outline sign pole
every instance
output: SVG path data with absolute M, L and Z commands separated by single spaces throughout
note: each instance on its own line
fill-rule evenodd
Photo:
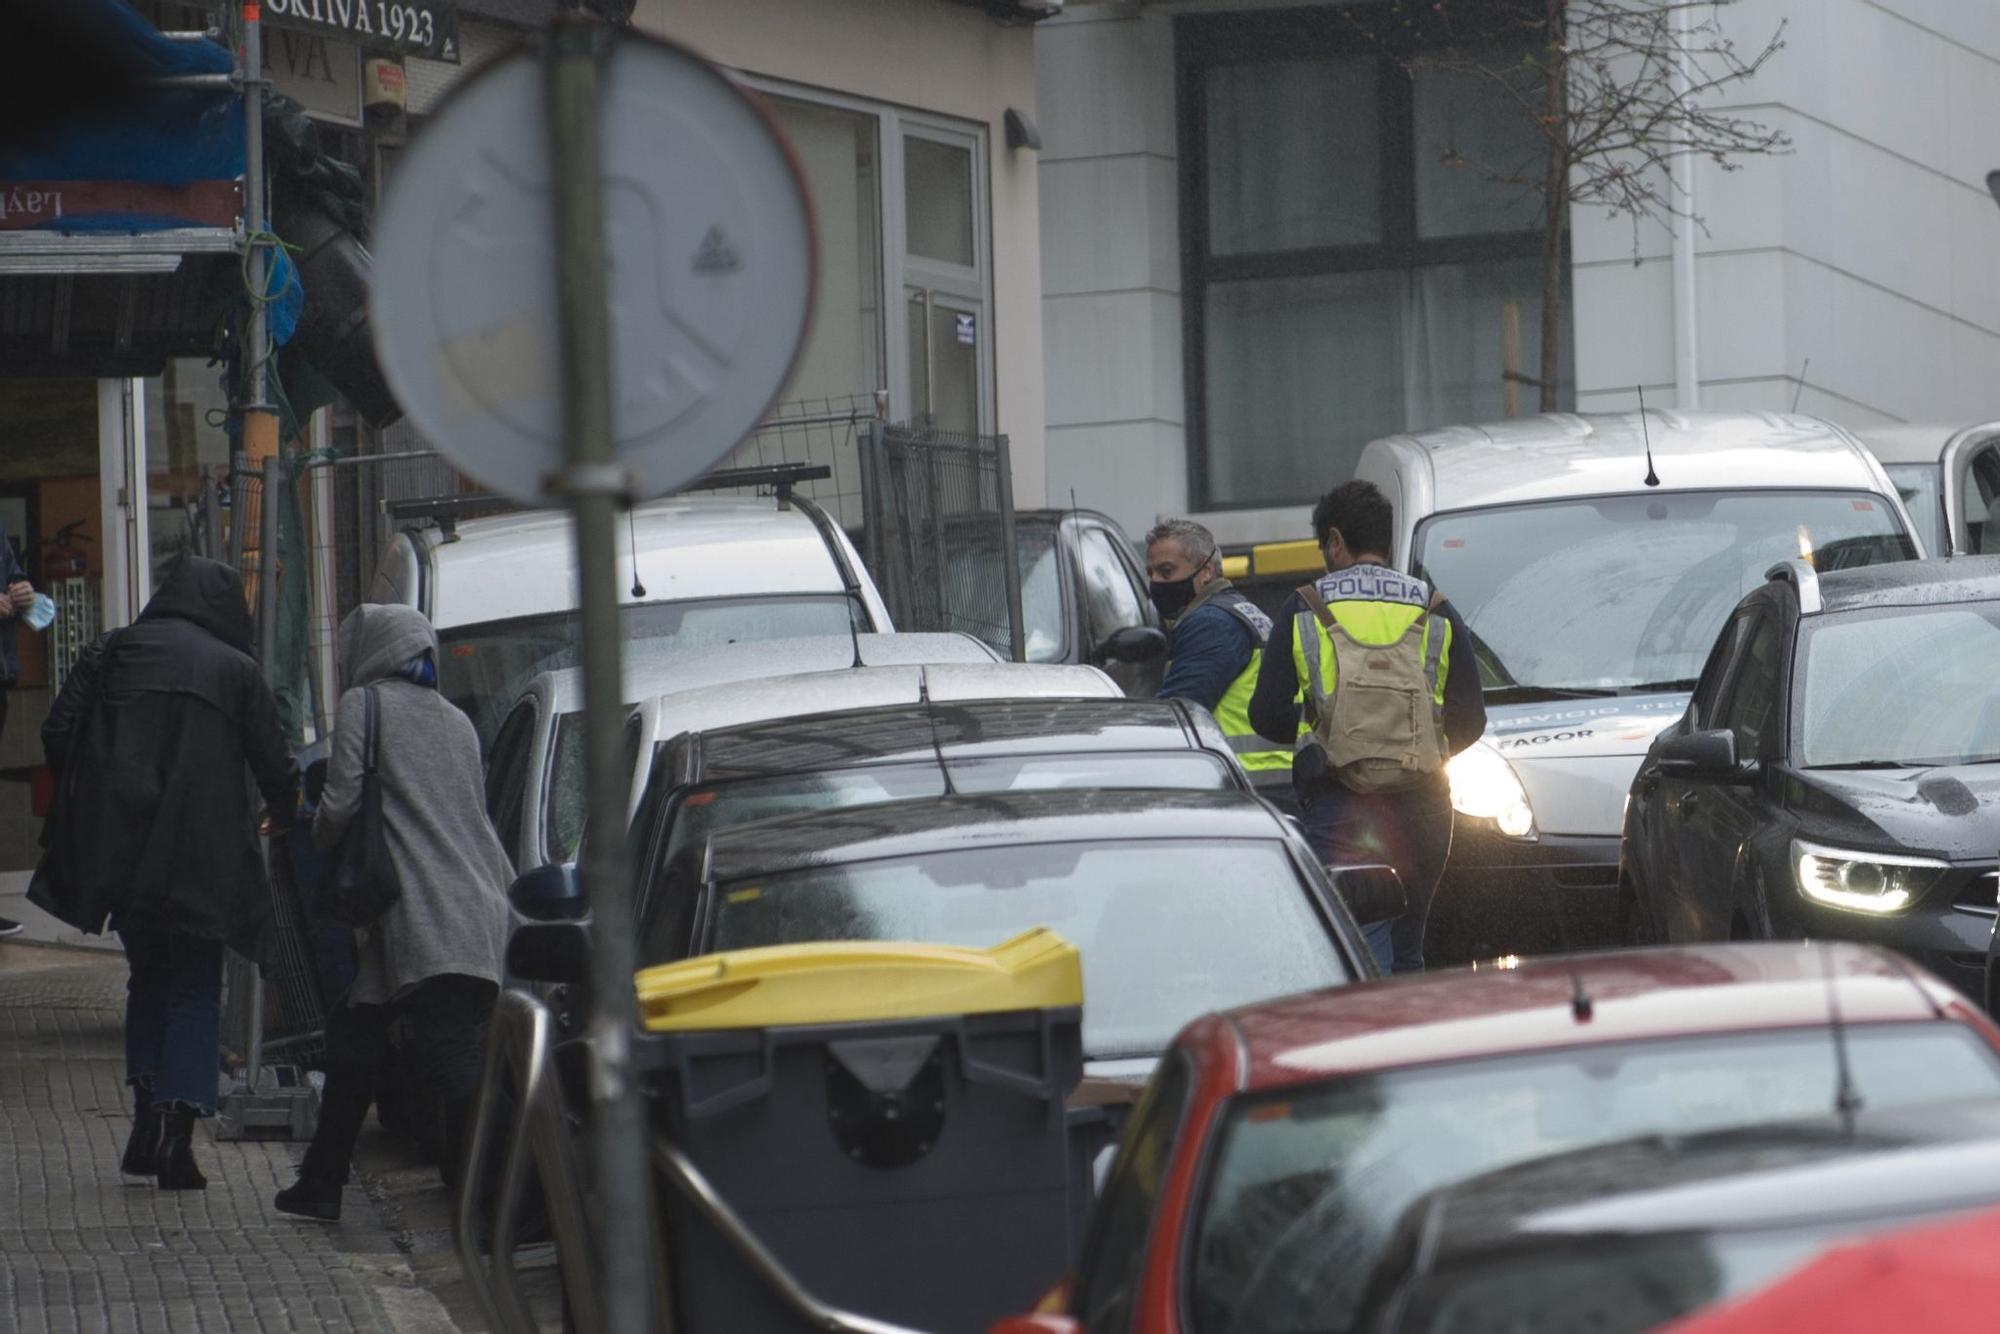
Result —
M 591 1051 L 592 1154 L 601 1231 L 599 1287 L 608 1334 L 644 1334 L 648 1326 L 646 1149 L 642 1108 L 630 1071 L 631 1038 L 636 1023 L 634 930 L 626 824 L 630 776 L 621 747 L 623 691 L 616 568 L 616 518 L 630 488 L 617 459 L 613 429 L 612 347 L 608 305 L 600 131 L 600 77 L 610 49 L 610 28 L 578 14 L 564 14 L 549 29 L 547 55 L 565 474 L 557 481 L 572 511 L 578 552 L 588 809 L 595 813 L 581 869 L 593 916 Z

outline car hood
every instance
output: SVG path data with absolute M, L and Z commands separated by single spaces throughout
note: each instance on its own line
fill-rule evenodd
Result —
M 1956 861 L 1992 861 L 2000 844 L 2000 764 L 1884 770 L 1792 770 L 1787 777 L 1793 789 L 1789 803 L 1799 815 L 1803 836 L 1880 851 L 1903 849 Z
M 1687 693 L 1664 693 L 1613 698 L 1490 706 L 1485 741 L 1509 761 L 1526 792 L 1539 830 L 1547 834 L 1607 838 L 1619 835 L 1625 796 L 1638 765 L 1658 733 L 1684 714 L 1690 697 Z

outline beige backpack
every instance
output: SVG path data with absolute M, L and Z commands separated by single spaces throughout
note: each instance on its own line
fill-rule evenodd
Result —
M 1433 779 L 1443 767 L 1445 751 L 1441 713 L 1435 703 L 1435 683 L 1445 635 L 1434 636 L 1426 653 L 1426 629 L 1443 596 L 1436 594 L 1400 638 L 1387 645 L 1366 645 L 1353 638 L 1337 621 L 1316 587 L 1308 583 L 1297 590 L 1331 640 L 1335 654 L 1335 687 L 1331 700 L 1325 697 L 1318 661 L 1319 645 L 1316 635 L 1305 642 L 1305 655 L 1309 671 L 1304 685 L 1311 704 L 1311 731 L 1299 745 L 1316 745 L 1324 751 L 1328 772 L 1357 794 L 1403 791 Z

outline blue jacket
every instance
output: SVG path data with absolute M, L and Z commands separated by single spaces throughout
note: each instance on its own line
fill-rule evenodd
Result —
M 1233 681 L 1248 667 L 1259 643 L 1241 618 L 1216 602 L 1207 602 L 1185 613 L 1172 627 L 1169 640 L 1169 663 L 1156 697 L 1165 699 L 1186 698 L 1214 711 Z

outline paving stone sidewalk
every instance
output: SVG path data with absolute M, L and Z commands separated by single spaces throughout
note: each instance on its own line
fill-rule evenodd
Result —
M 163 1192 L 121 1177 L 116 1166 L 130 1122 L 123 1085 L 121 1019 L 125 970 L 121 954 L 0 943 L 0 1334 L 247 1334 L 251 1331 L 377 1331 L 467 1334 L 482 1330 L 450 1252 L 447 1200 L 434 1171 L 402 1160 L 384 1136 L 371 1134 L 337 1226 L 293 1220 L 273 1210 L 271 1196 L 294 1179 L 302 1146 L 276 1142 L 217 1143 L 203 1134 L 195 1150 L 211 1186 L 202 1192 Z

